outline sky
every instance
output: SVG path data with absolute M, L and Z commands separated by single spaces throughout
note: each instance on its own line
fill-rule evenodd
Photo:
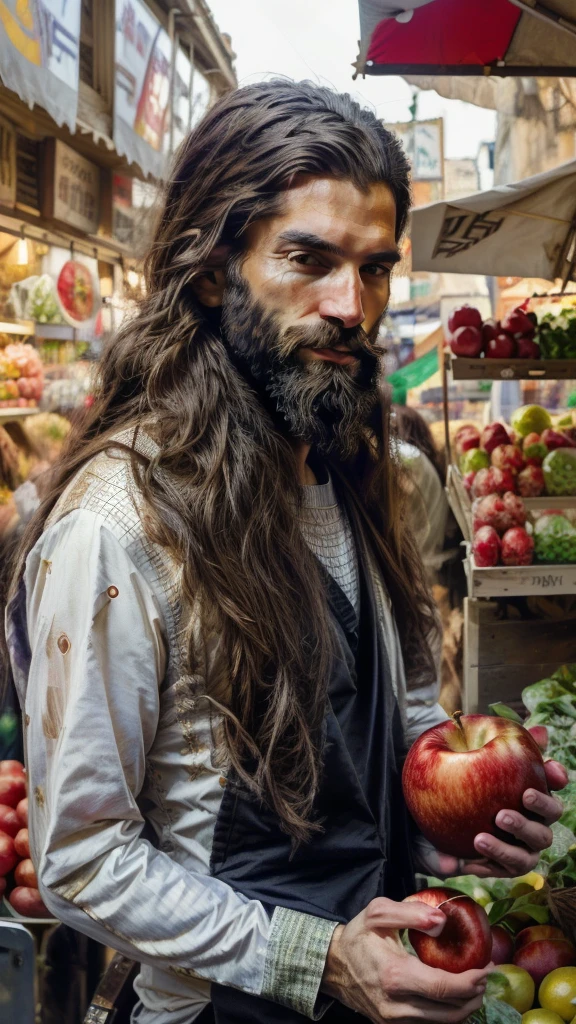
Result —
M 409 120 L 413 89 L 399 76 L 368 77 L 352 80 L 354 69 L 350 66 L 357 56 L 359 32 L 358 0 L 207 0 L 219 29 L 230 34 L 235 53 L 239 84 L 246 84 L 274 74 L 281 74 L 297 80 L 306 78 L 349 92 L 363 104 L 372 108 L 387 123 Z M 445 117 L 445 156 L 449 158 L 476 157 L 480 142 L 494 140 L 496 113 L 458 101 L 445 99 L 430 91 L 419 93 L 418 118 Z

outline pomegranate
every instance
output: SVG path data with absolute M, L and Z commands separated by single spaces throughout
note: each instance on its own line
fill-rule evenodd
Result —
M 481 497 L 496 493 L 502 495 L 507 491 L 515 491 L 515 476 L 508 470 L 503 470 L 496 467 L 489 468 L 479 470 L 475 478 L 472 490 L 474 497 Z
M 0 803 L 7 805 L 11 807 L 16 807 L 20 800 L 24 798 L 26 794 L 26 781 L 23 774 L 7 774 L 0 774 Z
M 482 350 L 482 336 L 479 328 L 468 326 L 462 326 L 455 331 L 450 340 L 450 347 L 455 355 L 474 358 L 479 356 Z
M 524 528 L 519 526 L 512 528 L 506 532 L 502 538 L 501 551 L 502 561 L 504 565 L 511 566 L 531 565 L 533 561 L 534 541 Z
M 483 431 L 481 437 L 481 447 L 491 454 L 494 448 L 500 445 L 509 445 L 511 441 L 510 437 L 505 427 L 500 422 L 495 422 L 486 426 Z
M 543 494 L 545 487 L 544 476 L 542 467 L 530 464 L 525 467 L 517 476 L 517 485 L 518 493 L 523 497 L 538 497 Z
M 495 529 L 490 526 L 483 526 L 477 532 L 474 537 L 473 544 L 473 552 L 475 563 L 478 567 L 492 567 L 498 564 L 500 556 L 500 539 Z
M 448 322 L 448 328 L 451 334 L 454 334 L 456 330 L 462 327 L 473 327 L 480 330 L 483 326 L 482 317 L 479 310 L 466 304 L 455 308 L 450 315 Z
M 525 460 L 521 451 L 517 446 L 509 444 L 502 444 L 493 449 L 491 453 L 491 464 L 501 469 L 508 469 L 515 474 L 525 467 Z
M 20 829 L 20 822 L 16 810 L 12 807 L 2 804 L 0 807 L 0 832 L 3 832 L 14 838 Z

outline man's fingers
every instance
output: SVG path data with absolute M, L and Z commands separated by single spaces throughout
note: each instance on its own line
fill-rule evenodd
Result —
M 386 974 L 386 989 L 394 998 L 418 996 L 427 1000 L 445 1003 L 449 1002 L 459 1004 L 474 998 L 485 989 L 487 976 L 495 969 L 492 963 L 483 969 L 469 970 L 458 974 L 430 967 L 416 958 L 411 958 L 408 970 L 404 961 Z
M 549 788 L 553 790 L 563 789 L 568 784 L 568 776 L 565 768 L 559 762 L 552 760 L 548 760 L 544 764 L 546 779 Z
M 516 847 L 505 843 L 487 833 L 481 833 L 474 839 L 474 844 L 479 854 L 494 862 L 501 869 L 505 869 L 505 874 L 512 877 L 525 874 L 534 869 L 539 859 L 539 854 L 520 847 Z
M 404 1022 L 416 1020 L 431 1021 L 437 1024 L 461 1024 L 466 1021 L 468 1017 L 482 1006 L 483 1000 L 483 993 L 478 995 L 456 1007 L 441 1004 L 417 997 L 408 1001 L 392 1002 L 394 1009 L 394 1018 L 387 1012 L 386 1017 L 381 1018 L 382 1024 L 395 1020 Z
M 531 821 L 515 811 L 503 810 L 498 813 L 495 820 L 497 825 L 503 830 L 508 832 L 519 840 L 530 850 L 540 852 L 550 846 L 553 840 L 553 833 L 547 826 L 538 822 Z
M 442 912 L 419 901 L 415 901 L 400 903 L 382 897 L 374 900 L 366 907 L 365 924 L 369 929 L 376 932 L 384 930 L 396 930 L 410 928 L 427 933 L 432 936 L 439 936 L 446 922 L 446 917 Z
M 523 803 L 527 810 L 538 815 L 549 826 L 559 819 L 563 811 L 563 805 L 561 800 L 557 797 L 544 794 L 536 790 L 528 789 L 523 795 Z

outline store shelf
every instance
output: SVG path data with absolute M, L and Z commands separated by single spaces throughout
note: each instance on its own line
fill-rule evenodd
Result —
M 542 595 L 546 596 L 576 594 L 576 564 L 568 565 L 553 565 L 535 564 L 528 566 L 502 566 L 491 568 L 479 568 L 475 566 L 473 556 L 469 553 L 464 562 L 468 583 L 468 597 L 485 598 L 511 596 L 531 596 Z
M 29 336 L 34 335 L 35 331 L 34 323 L 31 321 L 4 321 L 0 320 L 0 333 L 9 334 Z
M 65 324 L 63 325 L 35 323 L 33 332 L 37 341 L 48 340 L 71 341 L 76 340 L 75 329 L 69 325 Z
M 21 408 L 16 407 L 12 408 L 0 408 L 0 423 L 15 421 L 27 416 L 38 414 L 39 410 L 37 407 L 33 408 Z
M 544 360 L 512 359 L 497 359 L 454 357 L 449 353 L 445 354 L 454 380 L 510 380 L 514 379 L 557 380 L 576 379 L 576 359 Z

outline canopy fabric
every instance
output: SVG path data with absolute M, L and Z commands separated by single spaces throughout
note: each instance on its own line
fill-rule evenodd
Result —
M 454 75 L 489 74 L 495 75 L 574 74 L 576 67 L 576 14 L 573 0 L 420 0 L 359 0 L 361 39 L 361 48 L 356 67 L 360 74 Z
M 387 376 L 386 381 L 392 386 L 392 400 L 398 404 L 405 404 L 407 391 L 420 385 L 434 375 L 439 370 L 438 348 L 436 347 L 431 351 Z
M 465 198 L 432 204 L 413 210 L 411 233 L 413 269 L 420 271 L 450 272 L 499 276 L 542 278 L 551 281 L 558 277 L 566 281 L 575 278 L 576 248 L 576 159 L 544 173 Z

